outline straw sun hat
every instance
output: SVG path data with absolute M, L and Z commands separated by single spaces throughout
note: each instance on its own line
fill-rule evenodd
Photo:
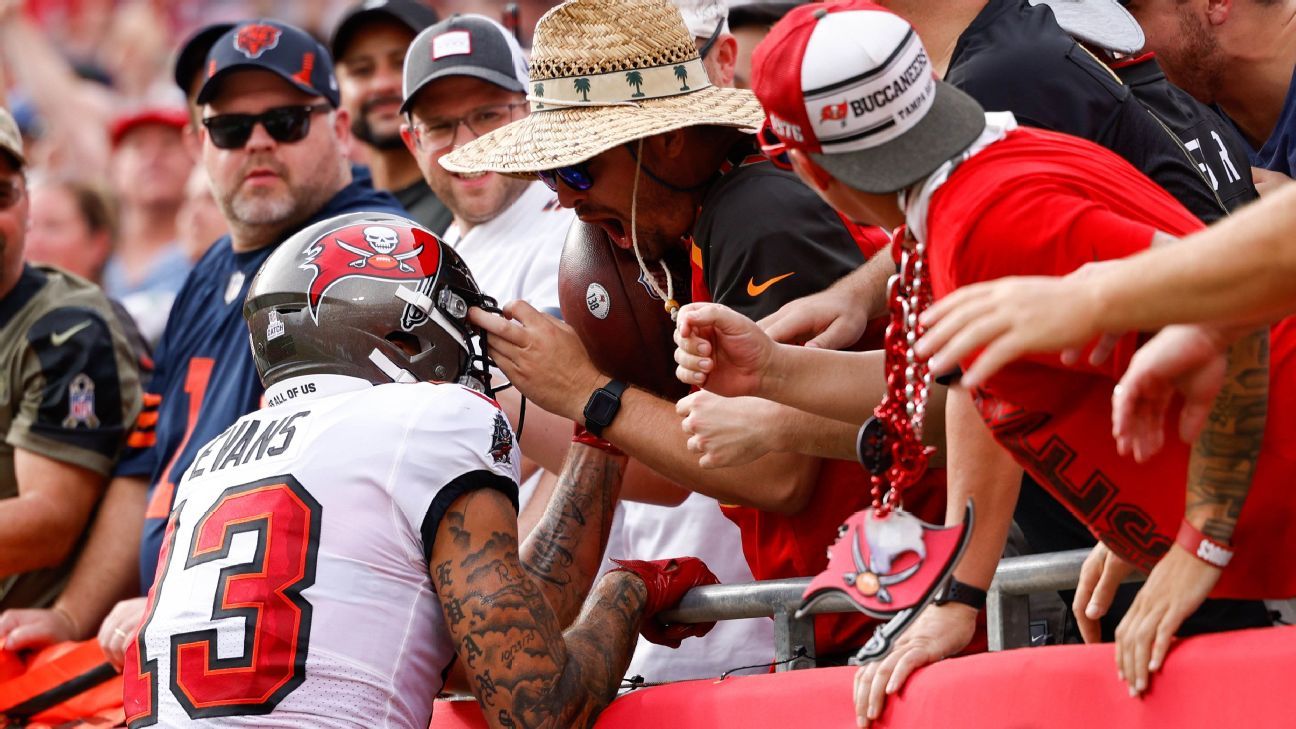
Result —
M 444 168 L 457 173 L 491 171 L 521 176 L 582 162 L 625 142 L 690 126 L 709 125 L 736 127 L 752 133 L 763 123 L 764 111 L 751 91 L 712 87 L 692 38 L 676 6 L 668 0 L 569 0 L 546 13 L 537 25 L 530 68 L 530 115 L 471 142 L 440 159 Z

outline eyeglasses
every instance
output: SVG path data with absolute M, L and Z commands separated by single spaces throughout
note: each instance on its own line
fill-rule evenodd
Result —
M 8 210 L 18 203 L 22 199 L 24 192 L 24 186 L 19 178 L 0 180 L 0 210 Z
M 214 146 L 221 149 L 240 149 L 246 144 L 257 124 L 261 124 L 272 138 L 278 143 L 294 143 L 302 140 L 309 134 L 311 118 L 314 114 L 332 111 L 333 107 L 327 104 L 276 107 L 259 114 L 224 114 L 205 118 L 201 121 L 207 130 Z
M 536 173 L 539 179 L 552 191 L 557 192 L 559 179 L 571 189 L 578 191 L 587 191 L 593 186 L 594 180 L 585 163 L 576 163 L 578 164 L 547 170 L 543 170 Z
M 504 126 L 513 120 L 513 108 L 526 106 L 526 103 L 508 103 L 480 107 L 461 117 L 432 119 L 427 121 L 411 122 L 410 127 L 416 143 L 420 147 L 433 152 L 452 145 L 460 124 L 466 126 L 475 136 L 479 137 Z
M 768 117 L 757 132 L 757 141 L 762 152 L 778 169 L 793 170 L 786 145 L 774 132 Z

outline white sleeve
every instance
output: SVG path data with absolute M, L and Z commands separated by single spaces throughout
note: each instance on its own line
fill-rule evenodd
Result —
M 415 413 L 407 425 L 404 445 L 393 470 L 392 498 L 413 531 L 421 536 L 424 556 L 429 558 L 433 540 L 444 514 L 460 495 L 482 488 L 493 488 L 505 494 L 517 507 L 519 471 L 515 437 L 505 415 L 491 399 L 461 386 L 449 384 L 419 384 L 392 388 L 407 391 L 417 389 L 420 396 L 405 404 Z
M 522 282 L 522 298 L 539 310 L 556 312 L 559 308 L 558 279 L 559 264 L 572 218 L 567 211 L 541 213 L 544 215 L 561 216 L 560 220 L 549 222 L 542 228 L 546 231 L 536 239 L 537 248 Z

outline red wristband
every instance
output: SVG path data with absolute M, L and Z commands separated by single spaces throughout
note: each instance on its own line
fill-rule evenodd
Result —
M 622 451 L 608 441 L 592 434 L 587 431 L 585 427 L 579 424 L 574 424 L 574 435 L 572 441 L 574 443 L 578 443 L 596 448 L 617 456 L 624 455 Z
M 1184 519 L 1176 537 L 1176 543 L 1199 559 L 1211 565 L 1222 569 L 1228 565 L 1234 554 L 1233 549 L 1210 538 Z

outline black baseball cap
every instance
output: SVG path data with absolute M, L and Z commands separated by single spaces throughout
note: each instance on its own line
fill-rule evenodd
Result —
M 333 34 L 330 46 L 334 60 L 341 60 L 354 36 L 366 23 L 378 20 L 393 21 L 406 27 L 416 35 L 426 28 L 436 23 L 439 18 L 434 9 L 416 0 L 366 0 L 354 6 L 342 17 Z
M 403 102 L 400 112 L 407 113 L 415 95 L 432 81 L 449 76 L 473 76 L 513 92 L 526 93 L 528 80 L 526 60 L 514 36 L 499 23 L 484 15 L 456 15 L 424 30 L 415 38 L 406 54 L 403 77 Z
M 324 97 L 333 107 L 339 106 L 339 93 L 331 56 L 326 48 L 306 32 L 292 25 L 275 20 L 257 19 L 236 24 L 215 40 L 204 61 L 205 77 L 196 99 L 199 104 L 207 103 L 215 94 L 220 79 L 232 71 L 258 69 L 271 71 L 304 92 Z
M 218 38 L 234 27 L 235 23 L 223 22 L 205 26 L 194 33 L 182 45 L 175 64 L 174 80 L 188 98 L 191 88 L 198 74 L 204 67 L 208 53 Z

